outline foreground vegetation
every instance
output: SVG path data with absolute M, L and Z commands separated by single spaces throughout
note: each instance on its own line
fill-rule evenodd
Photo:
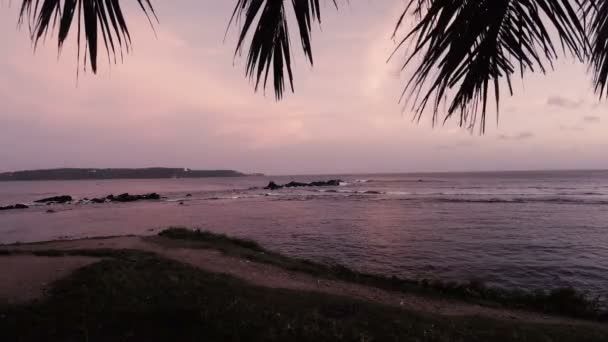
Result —
M 210 273 L 176 262 L 145 253 L 106 250 L 95 254 L 70 250 L 69 255 L 82 253 L 107 257 L 103 261 L 80 269 L 70 276 L 55 283 L 46 299 L 27 305 L 0 307 L 0 338 L 4 341 L 229 341 L 301 341 L 305 340 L 334 341 L 602 341 L 608 340 L 608 330 L 579 326 L 561 326 L 518 323 L 479 318 L 426 316 L 394 308 L 324 294 L 254 287 L 229 276 Z M 209 236 L 220 244 L 231 244 L 231 239 Z M 61 256 L 47 251 L 41 255 Z
M 544 313 L 555 314 L 587 319 L 600 320 L 606 320 L 606 313 L 602 309 L 599 299 L 590 297 L 571 288 L 561 288 L 542 291 L 530 291 L 508 290 L 488 287 L 477 281 L 462 283 L 434 281 L 423 279 L 418 281 L 361 273 L 340 265 L 327 265 L 306 260 L 288 257 L 278 253 L 267 250 L 254 241 L 236 238 L 212 232 L 182 228 L 170 228 L 159 233 L 160 236 L 174 240 L 191 248 L 209 248 L 218 249 L 226 254 L 269 264 L 289 270 L 311 274 L 315 276 L 357 283 L 393 291 L 412 292 L 432 296 L 445 296 L 472 301 L 488 306 L 499 306 L 538 311 Z

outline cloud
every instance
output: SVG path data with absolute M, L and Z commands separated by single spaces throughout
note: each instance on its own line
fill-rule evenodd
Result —
M 595 116 L 589 115 L 582 118 L 585 123 L 599 123 L 601 119 L 600 118 L 599 116 Z
M 584 104 L 584 100 L 575 101 L 564 97 L 558 96 L 551 96 L 553 97 L 549 97 L 547 101 L 547 105 L 552 106 L 571 109 L 580 107 Z
M 567 132 L 567 131 L 574 132 L 581 132 L 585 130 L 583 127 L 576 125 L 560 125 L 559 127 L 560 131 Z
M 436 148 L 440 150 L 444 150 L 456 148 L 463 148 L 470 147 L 474 145 L 473 141 L 457 141 L 457 142 L 449 144 L 445 144 L 437 145 Z
M 500 140 L 511 140 L 515 141 L 524 140 L 530 139 L 534 137 L 534 134 L 531 132 L 521 132 L 521 133 L 514 135 L 508 135 L 502 134 L 498 136 L 499 141 Z

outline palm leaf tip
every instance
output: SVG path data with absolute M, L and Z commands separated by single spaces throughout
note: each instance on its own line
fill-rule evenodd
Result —
M 78 54 L 78 63 L 81 61 L 81 50 L 83 43 L 88 53 L 83 55 L 83 63 L 86 68 L 87 59 L 93 72 L 97 72 L 97 61 L 100 36 L 107 54 L 108 60 L 116 62 L 118 53 L 122 57 L 124 51 L 129 52 L 131 47 L 131 38 L 125 17 L 119 0 L 23 0 L 18 20 L 20 24 L 27 23 L 35 47 L 41 41 L 45 39 L 49 33 L 57 28 L 57 36 L 58 46 L 60 50 L 67 39 L 72 28 L 76 26 L 76 38 Z M 157 20 L 151 0 L 137 0 L 142 10 L 151 22 L 151 17 Z
M 590 17 L 588 28 L 588 34 L 591 40 L 590 57 L 591 68 L 593 72 L 595 89 L 600 97 L 608 96 L 608 0 L 584 0 L 585 11 Z
M 251 37 L 246 62 L 246 76 L 254 80 L 256 91 L 260 85 L 265 89 L 272 71 L 273 84 L 276 99 L 282 99 L 286 86 L 286 75 L 291 90 L 294 91 L 294 84 L 290 36 L 285 3 L 290 1 L 280 0 L 238 0 L 231 19 L 229 25 L 240 23 L 235 55 L 241 54 L 245 46 L 247 37 L 251 33 Z M 291 0 L 291 4 L 298 28 L 302 47 L 305 56 L 312 66 L 313 58 L 311 39 L 312 29 L 312 22 L 321 22 L 321 12 L 319 0 Z M 337 1 L 333 0 L 333 4 L 337 6 Z
M 577 10 L 569 0 L 485 0 L 471 1 L 449 0 L 409 0 L 398 22 L 396 32 L 413 13 L 416 18 L 414 26 L 399 43 L 397 50 L 409 42 L 413 51 L 407 55 L 402 68 L 407 69 L 416 60 L 421 60 L 414 69 L 412 79 L 405 86 L 404 95 L 419 119 L 428 106 L 432 106 L 433 122 L 436 122 L 442 104 L 448 102 L 444 121 L 455 115 L 459 116 L 460 126 L 474 127 L 478 123 L 482 133 L 485 128 L 488 101 L 493 98 L 498 106 L 502 86 L 506 84 L 512 95 L 511 79 L 516 72 L 523 77 L 525 72 L 537 70 L 544 72 L 559 55 L 550 32 L 555 32 L 565 51 L 582 61 L 585 57 L 585 30 L 578 17 Z

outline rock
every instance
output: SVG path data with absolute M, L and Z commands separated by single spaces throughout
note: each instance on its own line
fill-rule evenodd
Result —
M 155 193 L 150 193 L 152 194 L 144 195 L 144 197 L 147 197 L 143 199 L 152 200 L 160 200 L 161 198 L 161 196 L 159 194 Z
M 289 188 L 296 187 L 304 187 L 311 186 L 311 184 L 298 182 L 293 181 L 289 183 L 283 186 Z
M 272 190 L 277 190 L 283 188 L 283 186 L 281 186 L 277 185 L 274 181 L 271 181 L 268 185 L 268 186 L 263 189 Z
M 192 194 L 187 194 L 186 197 L 192 197 Z
M 91 203 L 99 204 L 109 202 L 131 202 L 143 200 L 160 200 L 161 196 L 157 193 L 153 193 L 141 195 L 132 195 L 128 193 L 124 193 L 116 196 L 114 195 L 109 195 L 104 198 L 94 198 L 90 199 Z
M 184 202 L 180 201 L 179 204 L 180 205 L 184 205 Z
M 317 182 L 313 182 L 308 185 L 310 186 L 339 186 L 342 181 L 340 180 L 329 180 L 329 181 L 322 182 L 324 181 Z
M 142 200 L 160 200 L 160 195 L 156 193 L 152 193 L 143 195 L 131 195 L 127 193 L 124 193 L 117 196 L 111 195 L 109 195 L 106 199 L 112 202 L 132 202 Z
M 64 196 L 59 196 L 47 198 L 35 201 L 37 203 L 56 203 L 63 204 L 69 202 L 71 202 L 73 200 L 71 196 L 67 195 L 62 195 Z
M 317 181 L 309 183 L 305 183 L 292 181 L 284 185 L 279 185 L 272 181 L 263 189 L 270 190 L 275 190 L 283 188 L 307 187 L 320 187 L 335 186 L 339 186 L 342 181 L 340 180 L 329 180 L 327 181 Z
M 0 207 L 0 211 L 7 210 L 21 209 L 25 209 L 30 208 L 26 205 L 22 204 L 16 204 L 8 206 Z
M 45 212 L 47 213 L 56 213 L 56 211 L 52 209 L 50 209 Z

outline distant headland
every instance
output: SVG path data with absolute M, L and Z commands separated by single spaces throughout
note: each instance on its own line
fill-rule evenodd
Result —
M 247 176 L 247 174 L 232 170 L 193 170 L 186 168 L 162 168 L 110 168 L 106 169 L 86 168 L 68 168 L 37 170 L 27 170 L 21 171 L 0 173 L 0 181 L 26 181 L 49 180 L 92 180 L 115 179 L 152 179 L 175 178 L 195 178 L 218 177 L 236 177 Z

